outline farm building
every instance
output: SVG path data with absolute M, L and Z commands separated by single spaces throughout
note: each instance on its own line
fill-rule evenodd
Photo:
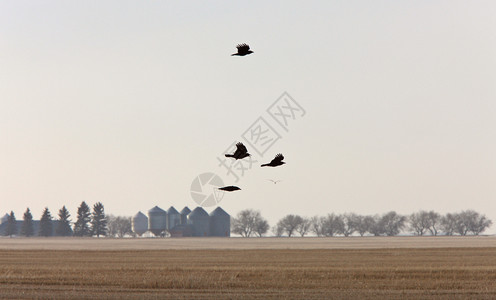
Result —
M 180 213 L 181 215 L 181 224 L 186 225 L 187 223 L 187 215 L 192 212 L 191 211 L 187 206 L 183 208 Z
M 181 216 L 179 212 L 172 206 L 167 210 L 167 230 L 169 230 L 175 227 L 176 226 L 181 224 Z
M 162 236 L 167 232 L 172 237 L 183 237 L 194 236 L 198 237 L 209 236 L 230 237 L 230 215 L 225 212 L 222 208 L 218 207 L 209 214 L 201 207 L 197 207 L 192 211 L 186 206 L 179 212 L 172 206 L 166 211 L 157 206 L 148 211 L 148 231 L 152 232 L 155 236 Z M 136 225 L 139 217 L 141 223 L 146 223 L 146 216 L 139 211 L 133 219 L 133 231 L 140 235 L 144 233 L 145 226 L 142 226 L 140 232 L 136 231 Z
M 221 207 L 217 207 L 215 210 L 210 213 L 210 236 L 230 237 L 230 217 Z
M 204 236 L 209 236 L 210 234 L 210 217 L 206 211 L 202 208 L 201 207 L 197 207 L 187 216 L 188 220 L 188 226 L 189 224 L 192 228 L 192 232 L 193 236 L 199 237 Z
M 0 224 L 1 224 L 8 221 L 9 216 L 10 215 L 6 213 L 3 217 L 0 218 Z
M 172 206 L 166 211 L 156 205 L 148 211 L 148 216 L 141 212 L 136 213 L 131 219 L 132 225 L 132 231 L 139 236 L 150 234 L 157 236 L 163 236 L 168 233 L 172 237 L 204 237 L 209 236 L 226 237 L 230 237 L 230 215 L 219 206 L 209 214 L 202 207 L 197 207 L 192 211 L 186 206 L 179 212 Z M 7 226 L 8 214 L 0 218 L 0 235 L 4 235 Z M 39 231 L 39 220 L 33 220 L 34 235 L 37 236 Z M 17 232 L 19 236 L 23 221 L 21 220 L 16 220 Z M 52 225 L 53 231 L 52 236 L 56 235 L 55 230 L 59 221 L 57 220 L 52 220 Z
M 159 236 L 165 233 L 166 228 L 166 224 L 167 212 L 157 206 L 154 207 L 148 211 L 148 227 L 149 231 L 153 233 L 155 236 Z
M 140 211 L 132 218 L 132 228 L 133 232 L 134 232 L 140 236 L 144 233 L 148 231 L 148 217 Z

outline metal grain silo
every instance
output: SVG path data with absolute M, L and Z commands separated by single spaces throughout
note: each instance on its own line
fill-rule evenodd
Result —
M 155 236 L 159 236 L 162 232 L 166 230 L 166 222 L 167 212 L 157 206 L 154 207 L 148 211 L 148 230 L 152 232 Z
M 192 229 L 192 235 L 195 236 L 209 236 L 210 234 L 210 217 L 206 211 L 202 208 L 201 207 L 197 207 L 189 214 L 188 215 L 187 219 L 189 225 L 191 225 Z
M 221 207 L 217 207 L 215 210 L 210 213 L 210 236 L 216 236 L 229 237 L 230 235 L 230 215 L 225 212 Z
M 0 220 L 0 224 L 7 222 L 9 217 L 9 214 L 6 213 Z M 185 208 L 186 210 L 186 207 Z
M 148 231 L 148 217 L 140 211 L 132 218 L 132 228 L 133 232 L 134 232 L 140 236 L 147 231 Z
M 191 214 L 191 211 L 187 206 L 183 208 L 180 213 L 181 217 L 181 223 L 182 225 L 186 225 L 187 223 L 187 217 L 190 212 Z
M 167 214 L 167 230 L 169 230 L 175 227 L 176 226 L 181 224 L 181 216 L 179 212 L 172 206 L 168 209 Z

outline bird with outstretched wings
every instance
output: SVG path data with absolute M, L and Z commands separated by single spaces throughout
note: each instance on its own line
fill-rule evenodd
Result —
M 238 190 L 242 190 L 239 187 L 235 186 L 226 186 L 224 187 L 218 188 L 219 190 L 226 191 L 230 192 Z
M 254 52 L 250 50 L 250 46 L 245 43 L 241 44 L 238 44 L 236 48 L 237 48 L 238 52 L 231 55 L 232 56 L 244 56 L 249 54 L 254 53 Z
M 249 154 L 246 147 L 243 143 L 239 142 L 236 145 L 236 149 L 233 154 L 225 154 L 225 157 L 232 157 L 236 159 L 236 160 L 245 158 L 246 157 L 251 156 L 251 154 Z
M 266 164 L 262 164 L 261 167 L 267 166 L 272 167 L 280 166 L 281 165 L 285 164 L 285 162 L 283 162 L 284 156 L 280 153 L 275 156 L 275 157 L 271 162 Z

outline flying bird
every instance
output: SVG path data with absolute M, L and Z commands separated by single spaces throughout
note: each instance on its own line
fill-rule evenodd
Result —
M 238 190 L 242 190 L 239 187 L 235 186 L 224 186 L 226 187 L 217 188 L 220 190 L 226 191 L 230 192 Z
M 244 145 L 243 143 L 239 142 L 236 145 L 237 148 L 233 154 L 225 154 L 225 157 L 232 157 L 236 159 L 236 160 L 241 159 L 242 159 L 251 155 L 251 154 L 248 153 L 247 149 Z
M 283 180 L 279 180 L 267 179 L 270 181 L 274 183 L 274 184 L 278 184 L 277 183 L 282 181 Z
M 284 158 L 284 156 L 280 153 L 275 156 L 275 157 L 271 162 L 266 164 L 262 164 L 261 167 L 267 166 L 274 167 L 279 166 L 284 164 L 286 163 L 282 161 Z
M 254 52 L 250 50 L 250 46 L 245 43 L 241 44 L 238 44 L 236 48 L 237 48 L 238 52 L 231 55 L 232 56 L 244 56 L 249 54 L 254 53 Z

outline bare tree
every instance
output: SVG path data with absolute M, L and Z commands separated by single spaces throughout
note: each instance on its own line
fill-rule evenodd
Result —
M 275 225 L 272 229 L 272 231 L 274 235 L 274 236 L 278 237 L 282 237 L 283 233 L 283 228 L 278 225 Z
M 486 229 L 492 225 L 492 221 L 488 219 L 485 215 L 482 215 L 472 210 L 466 210 L 459 213 L 449 213 L 441 218 L 441 227 L 446 235 L 453 235 L 455 232 L 463 236 L 467 235 L 470 232 L 475 235 L 478 235 Z
M 461 220 L 465 225 L 467 232 L 472 232 L 472 234 L 477 235 L 478 235 L 486 229 L 492 225 L 492 221 L 488 219 L 487 219 L 485 215 L 480 215 L 479 213 L 472 210 L 465 210 L 467 211 L 463 211 L 459 214 Z
M 447 213 L 446 215 L 441 217 L 440 224 L 440 228 L 445 234 L 446 235 L 450 236 L 454 234 L 457 221 L 457 217 L 456 214 Z
M 428 230 L 430 231 L 431 235 L 437 236 L 438 234 L 438 229 L 440 226 L 441 218 L 440 214 L 433 211 L 429 211 L 428 214 L 429 222 L 429 226 Z
M 281 219 L 277 224 L 277 227 L 282 230 L 282 232 L 287 234 L 289 238 L 290 237 L 291 237 L 298 227 L 303 221 L 303 219 L 301 216 L 289 214 Z
M 485 215 L 481 215 L 483 216 L 479 216 L 473 221 L 475 222 L 471 223 L 469 227 L 471 232 L 475 235 L 478 235 L 483 232 L 492 225 L 493 222 L 489 219 L 487 219 Z
M 355 213 L 347 213 L 342 216 L 343 224 L 343 235 L 347 237 L 353 234 L 356 230 L 358 219 L 357 221 L 358 217 Z
M 131 217 L 116 216 L 112 215 L 107 215 L 106 217 L 107 221 L 107 225 L 108 233 L 109 236 L 114 237 L 116 236 L 120 238 L 123 238 L 126 234 L 133 235 Z
M 403 228 L 404 228 L 406 220 L 405 216 L 398 215 L 395 211 L 392 211 L 387 213 L 382 216 L 379 223 L 382 228 L 383 228 L 384 232 L 387 236 L 393 236 L 398 235 Z
M 251 234 L 254 228 L 254 211 L 249 209 L 247 209 L 239 212 L 236 217 L 232 219 L 232 229 L 231 229 L 233 233 L 238 234 L 244 237 L 249 237 Z
M 338 234 L 342 234 L 344 230 L 344 222 L 342 216 L 336 215 L 334 213 L 330 214 L 329 214 L 322 219 L 323 225 L 323 234 L 326 236 L 330 236 L 330 237 L 334 236 Z
M 357 232 L 361 235 L 359 236 L 363 236 L 369 231 L 370 225 L 371 224 L 369 219 L 372 219 L 371 221 L 373 222 L 373 218 L 369 216 L 357 215 L 356 216 L 355 222 L 355 226 L 356 232 Z
M 132 228 L 132 218 L 130 217 L 118 217 L 119 221 L 118 232 L 118 236 L 121 238 L 125 236 L 127 234 L 134 235 Z
M 467 235 L 469 229 L 467 225 L 467 216 L 466 216 L 463 211 L 462 213 L 456 213 L 454 214 L 455 218 L 455 226 L 454 230 L 456 234 L 457 233 L 463 236 Z
M 324 235 L 323 220 L 324 219 L 323 217 L 315 216 L 310 219 L 310 224 L 311 222 L 310 228 L 311 232 L 315 233 L 318 237 L 320 237 Z
M 252 235 L 252 234 L 256 234 L 260 237 L 267 232 L 270 227 L 266 219 L 262 218 L 260 211 L 256 211 L 251 209 L 247 209 L 239 212 L 237 216 L 232 219 L 231 229 L 233 233 L 238 234 L 244 237 L 248 237 Z
M 416 235 L 423 236 L 426 231 L 430 228 L 431 224 L 429 216 L 429 213 L 425 211 L 418 211 L 420 212 L 413 213 L 408 217 L 409 225 L 409 229 Z
M 310 231 L 312 224 L 311 220 L 309 218 L 303 217 L 301 223 L 297 225 L 296 231 L 303 237 Z
M 368 227 L 368 232 L 374 235 L 375 236 L 381 236 L 379 235 L 385 234 L 385 232 L 384 228 L 381 223 L 381 218 L 378 214 L 373 216 L 367 216 L 365 217 L 365 221 Z
M 117 234 L 117 223 L 116 221 L 117 217 L 111 214 L 107 214 L 109 215 L 106 215 L 107 223 L 108 235 L 111 237 L 115 237 Z
M 256 218 L 253 230 L 253 232 L 257 234 L 259 236 L 257 237 L 261 237 L 266 233 L 267 233 L 270 227 L 268 221 L 260 216 L 259 214 L 258 218 Z

